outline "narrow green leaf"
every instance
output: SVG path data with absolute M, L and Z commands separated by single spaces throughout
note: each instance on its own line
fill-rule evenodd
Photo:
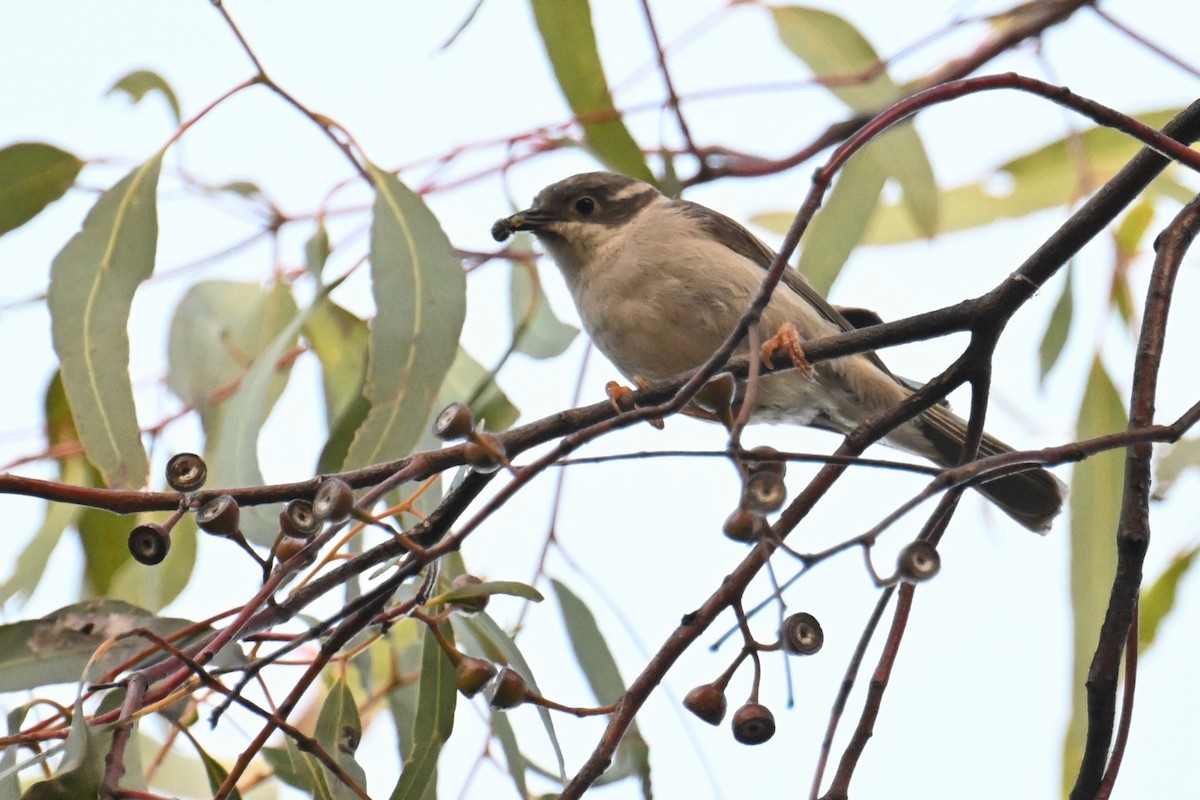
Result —
M 552 585 L 559 603 L 565 628 L 576 658 L 599 704 L 608 705 L 615 703 L 625 694 L 625 686 L 616 663 L 590 609 L 564 584 L 557 580 L 551 580 Z M 648 799 L 651 795 L 649 749 L 637 726 L 633 723 L 619 745 L 612 764 L 603 778 L 603 782 L 615 782 L 630 777 L 637 777 L 641 783 L 643 794 Z
M 33 784 L 22 796 L 22 800 L 78 800 L 97 796 L 104 767 L 104 747 L 96 741 L 87 723 L 81 699 L 77 699 L 73 711 L 71 728 L 66 744 L 66 752 L 56 774 L 50 779 Z
M 1143 198 L 1124 215 L 1113 233 L 1113 238 L 1119 253 L 1126 260 L 1135 258 L 1141 251 L 1145 238 L 1156 213 L 1155 204 L 1151 201 Z
M 827 296 L 847 259 L 860 240 L 873 213 L 887 178 L 886 168 L 878 161 L 879 148 L 873 143 L 850 159 L 839 175 L 822 207 L 814 218 L 805 236 L 798 269 L 822 296 Z
M 20 748 L 14 744 L 4 748 L 0 753 L 0 800 L 19 800 L 21 789 L 19 774 L 19 770 L 15 769 Z M 16 735 L 20 730 L 22 724 L 29 710 L 29 705 L 21 705 L 10 711 L 7 716 L 7 731 L 10 736 Z
M 377 313 L 370 330 L 370 350 L 364 396 L 372 403 L 367 418 L 359 428 L 348 453 L 346 466 L 357 467 L 407 455 L 425 430 L 439 387 L 454 360 L 465 312 L 465 274 L 441 226 L 420 198 L 391 174 L 370 163 L 367 168 L 376 191 L 371 230 L 371 261 L 374 297 Z
M 318 224 L 313 233 L 306 242 L 304 250 L 306 268 L 313 276 L 319 279 L 326 262 L 331 252 L 328 232 L 324 225 L 322 220 L 318 220 Z
M 1184 472 L 1200 465 L 1200 438 L 1186 438 L 1168 446 L 1156 464 L 1153 484 L 1154 498 L 1160 500 L 1167 497 L 1175 483 Z
M 360 396 L 366 368 L 369 333 L 367 322 L 328 299 L 312 309 L 302 328 L 302 333 L 321 364 L 327 422 L 332 426 L 354 400 Z
M 517 794 L 517 798 L 527 798 L 529 794 L 525 778 L 526 768 L 526 760 L 519 748 L 515 733 L 507 714 L 503 712 L 490 711 L 489 718 L 493 736 L 498 740 Z
M 797 6 L 771 7 L 777 32 L 783 44 L 820 78 L 852 78 L 883 65 L 874 48 L 856 28 L 838 15 L 817 9 Z M 899 96 L 902 91 L 881 68 L 877 74 L 863 80 L 830 85 L 828 90 L 855 112 L 870 112 L 880 110 Z
M 72 154 L 50 145 L 41 143 L 18 143 L 0 149 L 0 235 L 23 225 L 71 188 L 84 162 Z
M 454 667 L 431 632 L 427 632 L 424 640 L 419 689 L 419 699 L 412 734 L 413 749 L 402 765 L 400 777 L 390 796 L 390 800 L 421 800 L 435 773 L 438 757 L 443 746 L 452 732 L 457 694 Z M 444 625 L 443 630 L 446 635 L 451 635 L 450 626 Z
M 510 300 L 513 340 L 517 351 L 538 359 L 554 358 L 564 352 L 578 334 L 578 329 L 559 320 L 550 307 L 534 266 L 514 261 L 510 263 Z
M 469 584 L 436 596 L 427 601 L 431 604 L 442 603 L 449 603 L 482 595 L 506 595 L 520 597 L 540 603 L 545 597 L 534 587 L 520 582 L 512 581 L 486 581 L 478 584 Z
M 362 726 L 355 699 L 344 678 L 339 678 L 330 689 L 319 713 L 314 736 L 324 749 L 361 788 L 366 788 L 367 778 L 363 767 L 355 760 L 354 756 L 362 737 Z M 325 767 L 325 778 L 335 797 L 356 797 L 354 793 Z
M 621 677 L 616 663 L 599 629 L 594 616 L 584 603 L 567 587 L 558 580 L 551 580 L 552 585 L 559 603 L 564 625 L 574 653 L 598 703 L 605 705 L 615 703 L 625 692 L 625 685 Z
M 161 152 L 102 194 L 85 219 L 82 230 L 69 241 L 52 262 L 48 300 L 54 346 L 60 360 L 64 384 L 87 457 L 103 475 L 107 486 L 127 488 L 143 486 L 149 467 L 137 420 L 129 372 L 128 316 L 136 288 L 153 272 L 157 235 L 156 188 L 162 157 Z
M 1176 554 L 1171 563 L 1161 576 L 1142 592 L 1139 604 L 1139 652 L 1144 655 L 1155 642 L 1160 625 L 1174 608 L 1179 585 L 1181 581 L 1190 571 L 1200 551 L 1200 547 L 1194 547 Z
M 294 742 L 289 737 L 283 747 L 264 747 L 261 752 L 263 757 L 276 776 L 283 784 L 314 794 L 316 790 L 304 756 L 295 746 Z
M 870 113 L 882 110 L 905 93 L 888 75 L 877 52 L 857 28 L 836 14 L 812 8 L 788 6 L 771 8 L 780 40 L 819 77 L 845 79 L 863 75 L 863 80 L 830 83 L 829 91 L 856 113 Z M 877 162 L 902 188 L 905 207 L 916 227 L 927 237 L 932 237 L 938 230 L 940 196 L 930 161 L 915 127 L 909 122 L 895 127 L 873 143 Z M 873 209 L 875 194 L 871 194 L 869 208 Z
M 1116 568 L 1115 540 L 1123 491 L 1124 452 L 1116 450 L 1093 455 L 1074 468 L 1070 489 L 1071 584 L 1074 637 L 1073 669 L 1071 678 L 1073 709 L 1064 744 L 1064 789 L 1069 790 L 1082 756 L 1087 724 L 1086 679 L 1107 605 Z M 1124 430 L 1127 424 L 1127 415 L 1122 400 L 1098 356 L 1093 363 L 1080 408 L 1076 436 L 1081 439 Z
M 108 90 L 107 94 L 122 93 L 128 96 L 133 103 L 139 103 L 147 94 L 155 92 L 161 93 L 166 101 L 171 111 L 174 123 L 179 126 L 182 119 L 180 106 L 176 94 L 164 78 L 151 70 L 137 70 L 122 77 Z
M 196 747 L 203 765 L 206 777 L 211 791 L 215 793 L 223 784 L 228 776 L 228 772 L 220 762 L 196 743 Z M 228 795 L 229 800 L 241 800 L 241 796 L 235 785 Z
M 1050 372 L 1057 363 L 1068 339 L 1073 318 L 1073 285 L 1074 261 L 1067 265 L 1065 281 L 1059 297 L 1055 304 L 1039 346 L 1039 360 L 1040 378 L 1043 383 Z
M 629 132 L 613 104 L 597 46 L 588 0 L 531 0 L 531 5 L 541 38 L 560 88 L 569 105 L 583 127 L 587 147 L 607 168 L 651 183 L 655 182 L 640 148 Z

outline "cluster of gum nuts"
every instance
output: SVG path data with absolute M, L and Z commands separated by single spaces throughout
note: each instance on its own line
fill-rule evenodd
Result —
M 312 501 L 297 498 L 287 503 L 279 514 L 279 534 L 272 548 L 272 558 L 278 563 L 286 562 L 305 548 L 317 536 L 325 522 L 340 523 L 355 515 L 355 498 L 352 488 L 342 479 L 335 477 L 322 478 Z M 128 545 L 133 558 L 142 564 L 157 565 L 165 559 L 171 547 L 171 532 L 180 519 L 191 509 L 193 494 L 202 488 L 207 478 L 207 466 L 201 457 L 193 453 L 179 453 L 169 460 L 165 471 L 168 485 L 183 496 L 178 509 L 162 522 L 142 523 L 129 533 Z M 272 560 L 262 558 L 246 541 L 240 529 L 240 509 L 235 498 L 227 494 L 220 494 L 206 501 L 195 511 L 195 521 L 199 529 L 209 534 L 233 540 L 267 571 Z

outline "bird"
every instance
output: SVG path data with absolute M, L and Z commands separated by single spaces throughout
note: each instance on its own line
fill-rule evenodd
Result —
M 500 243 L 516 232 L 531 232 L 556 263 L 570 291 L 583 327 L 594 344 L 624 376 L 638 383 L 675 378 L 697 369 L 725 341 L 759 290 L 775 252 L 732 218 L 694 202 L 669 198 L 647 182 L 611 172 L 587 172 L 551 184 L 537 194 L 531 207 L 496 221 L 490 233 Z M 750 421 L 803 425 L 847 435 L 869 417 L 908 398 L 919 384 L 895 376 L 875 353 L 863 353 L 825 361 L 810 369 L 762 374 Z M 760 319 L 763 332 L 792 331 L 803 341 L 841 333 L 866 324 L 880 321 L 871 311 L 834 309 L 795 269 L 786 269 Z M 1045 534 L 1063 505 L 1065 484 L 1044 468 L 1034 468 L 981 483 L 977 488 L 1002 511 L 1028 529 Z M 890 431 L 884 443 L 923 457 L 945 469 L 959 464 L 968 424 L 940 403 Z M 1011 447 L 986 433 L 977 451 L 980 458 L 1013 451 Z

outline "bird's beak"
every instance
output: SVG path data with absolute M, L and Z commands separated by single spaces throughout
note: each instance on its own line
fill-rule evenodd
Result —
M 542 212 L 535 208 L 530 208 L 495 222 L 491 229 L 492 236 L 498 242 L 503 242 L 512 234 L 519 231 L 527 231 L 536 232 L 551 219 Z

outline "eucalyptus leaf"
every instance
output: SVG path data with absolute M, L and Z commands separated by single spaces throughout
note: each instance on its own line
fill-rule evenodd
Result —
M 1200 547 L 1192 547 L 1176 554 L 1163 574 L 1141 593 L 1139 604 L 1138 647 L 1139 655 L 1144 655 L 1155 644 L 1161 624 L 1175 608 L 1179 585 L 1192 569 L 1200 552 Z
M 31 142 L 14 144 L 0 149 L 0 235 L 19 227 L 34 217 L 52 202 L 60 198 L 70 189 L 83 166 L 84 162 L 72 154 L 48 144 Z
M 63 607 L 40 618 L 0 625 L 0 692 L 25 690 L 56 683 L 76 682 L 97 648 L 111 637 L 143 627 L 165 636 L 193 624 L 185 619 L 159 617 L 146 610 L 118 600 L 98 599 Z M 90 675 L 98 675 L 123 663 L 147 647 L 147 640 L 133 637 L 114 644 L 92 665 Z M 215 661 L 227 666 L 242 659 L 240 650 L 235 647 L 222 652 Z M 202 631 L 186 639 L 185 644 L 206 632 Z
M 175 92 L 163 77 L 151 70 L 136 70 L 117 80 L 106 94 L 122 93 L 129 97 L 134 104 L 138 103 L 147 95 L 153 93 L 161 94 L 169 106 L 175 125 L 181 124 L 182 118 L 180 106 Z
M 651 183 L 655 182 L 641 149 L 628 131 L 612 100 L 597 47 L 588 0 L 531 0 L 531 6 L 544 47 L 563 95 L 583 128 L 587 147 L 607 168 Z
M 427 632 L 424 640 L 419 689 L 419 696 L 412 734 L 413 748 L 401 767 L 401 775 L 390 796 L 390 800 L 421 800 L 435 774 L 438 756 L 452 733 L 457 696 L 454 667 L 432 633 Z M 448 625 L 443 627 L 446 635 L 452 634 Z
M 1074 262 L 1070 262 L 1064 271 L 1066 275 L 1062 290 L 1055 304 L 1039 346 L 1039 365 L 1040 377 L 1043 382 L 1057 363 L 1068 339 L 1073 318 L 1073 286 Z
M 441 226 L 420 198 L 391 174 L 370 163 L 367 168 L 376 191 L 371 230 L 371 261 L 374 298 L 377 312 L 370 329 L 370 349 L 364 393 L 372 408 L 357 431 L 346 458 L 347 467 L 358 467 L 408 455 L 425 430 L 439 388 L 454 359 L 465 314 L 465 274 Z
M 1070 487 L 1071 591 L 1073 623 L 1072 713 L 1064 741 L 1064 795 L 1070 788 L 1082 757 L 1087 725 L 1087 677 L 1106 610 L 1116 567 L 1116 536 L 1123 492 L 1124 452 L 1115 450 L 1092 455 L 1074 468 Z M 1123 430 L 1127 427 L 1127 412 L 1116 388 L 1097 356 L 1093 363 L 1083 396 L 1077 423 L 1076 438 L 1082 439 Z
M 61 363 L 63 380 L 84 450 L 109 487 L 141 488 L 147 477 L 148 461 L 141 439 L 129 374 L 128 318 L 135 290 L 153 272 L 157 239 L 156 189 L 162 158 L 161 151 L 100 196 L 78 232 L 53 259 L 47 303 L 50 310 L 53 344 Z

